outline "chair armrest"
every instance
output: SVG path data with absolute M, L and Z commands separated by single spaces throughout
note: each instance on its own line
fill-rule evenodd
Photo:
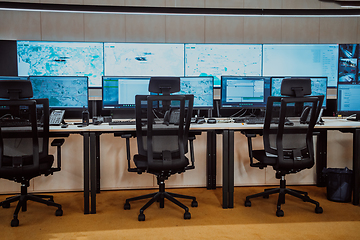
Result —
M 255 167 L 258 165 L 254 164 L 253 160 L 253 156 L 252 151 L 253 151 L 252 146 L 252 138 L 257 136 L 255 135 L 257 134 L 253 133 L 241 132 L 247 137 L 248 143 L 248 149 L 250 161 L 250 165 L 251 167 Z
M 125 138 L 126 140 L 126 151 L 127 155 L 128 169 L 129 172 L 138 172 L 138 169 L 136 168 L 131 168 L 131 164 L 130 163 L 131 159 L 130 148 L 130 138 L 134 137 L 133 134 L 129 133 L 125 134 L 121 134 L 120 136 L 121 138 Z
M 65 141 L 65 139 L 55 139 L 51 142 L 51 146 L 56 146 L 57 148 L 57 167 L 55 168 L 53 168 L 53 172 L 56 171 L 60 171 L 61 169 L 61 147 Z
M 196 138 L 195 135 L 190 135 L 192 136 L 188 136 L 188 138 L 190 146 L 190 155 L 191 165 L 186 167 L 186 170 L 193 169 L 195 169 L 195 166 L 194 161 L 195 163 L 194 153 L 193 140 L 197 139 Z

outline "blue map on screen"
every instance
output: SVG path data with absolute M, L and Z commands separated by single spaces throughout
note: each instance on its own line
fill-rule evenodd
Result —
M 103 75 L 103 43 L 77 42 L 57 42 L 35 41 L 17 41 L 18 74 L 20 76 L 89 76 L 89 87 L 101 87 L 101 78 Z

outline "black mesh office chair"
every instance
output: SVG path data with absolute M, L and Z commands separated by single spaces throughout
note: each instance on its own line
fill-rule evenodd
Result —
M 6 114 L 0 114 L 0 178 L 6 179 L 17 182 L 21 184 L 21 194 L 16 196 L 10 197 L 0 203 L 3 208 L 10 208 L 10 203 L 18 201 L 11 223 L 12 228 L 19 225 L 18 214 L 21 207 L 22 211 L 27 211 L 27 201 L 29 200 L 57 207 L 55 215 L 60 216 L 64 213 L 60 204 L 54 203 L 53 196 L 28 194 L 27 191 L 31 179 L 41 175 L 49 175 L 56 171 L 60 170 L 61 153 L 60 148 L 65 139 L 56 139 L 52 142 L 52 146 L 57 146 L 58 155 L 57 166 L 53 168 L 54 157 L 48 154 L 49 132 L 49 99 L 30 99 L 33 95 L 31 82 L 26 80 L 4 80 L 0 82 L 0 100 L 1 112 Z
M 311 79 L 284 79 L 281 86 L 281 93 L 283 97 L 269 97 L 267 103 L 265 121 L 263 131 L 263 138 L 264 150 L 252 150 L 252 144 L 251 139 L 254 135 L 248 135 L 249 153 L 252 167 L 257 167 L 261 169 L 271 165 L 276 172 L 276 178 L 280 180 L 280 188 L 267 189 L 263 192 L 246 197 L 245 206 L 250 207 L 251 205 L 250 198 L 261 197 L 268 198 L 270 194 L 279 193 L 276 215 L 279 217 L 285 216 L 280 204 L 285 204 L 285 194 L 289 194 L 301 199 L 305 202 L 316 204 L 315 213 L 322 213 L 323 211 L 318 202 L 310 198 L 306 192 L 286 188 L 285 175 L 298 172 L 304 169 L 312 168 L 314 164 L 313 130 L 318 118 L 324 98 L 324 96 L 305 96 L 311 94 Z M 293 109 L 298 107 L 299 104 L 306 107 L 306 116 L 302 114 L 296 118 L 295 116 Z M 285 119 L 289 117 L 289 112 L 293 117 L 289 118 L 292 122 L 285 124 Z M 258 162 L 253 162 L 254 157 Z
M 154 174 L 157 178 L 157 183 L 159 186 L 159 191 L 154 193 L 127 199 L 124 205 L 124 209 L 130 209 L 130 201 L 152 198 L 140 209 L 138 221 L 145 221 L 144 210 L 156 201 L 160 203 L 160 208 L 164 208 L 164 198 L 168 199 L 185 210 L 184 219 L 190 219 L 191 215 L 187 206 L 186 206 L 174 198 L 192 199 L 191 207 L 197 207 L 198 204 L 195 197 L 166 192 L 165 189 L 165 181 L 173 174 L 185 172 L 186 170 L 194 168 L 194 161 L 192 139 L 190 139 L 191 164 L 185 155 L 188 151 L 188 135 L 191 118 L 193 103 L 193 95 L 169 95 L 180 90 L 180 78 L 168 78 L 162 77 L 158 78 L 151 78 L 149 86 L 149 91 L 163 95 L 136 95 L 136 133 L 138 149 L 138 153 L 134 157 L 135 168 L 130 168 L 130 158 L 128 153 L 128 159 L 129 171 L 136 172 L 140 174 L 144 172 Z M 164 118 L 159 118 L 159 116 L 164 109 L 166 112 Z M 129 154 L 129 142 L 127 138 L 127 148 Z M 144 122 L 144 115 L 146 119 L 146 125 Z

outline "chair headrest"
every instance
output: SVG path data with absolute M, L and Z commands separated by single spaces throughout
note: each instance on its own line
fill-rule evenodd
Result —
M 281 89 L 281 95 L 285 96 L 298 97 L 302 97 L 306 95 L 310 95 L 311 93 L 311 79 L 309 78 L 286 78 L 282 80 Z
M 32 98 L 33 96 L 33 91 L 31 82 L 28 80 L 0 80 L 0 98 L 3 98 L 12 100 L 25 99 Z
M 156 93 L 160 93 L 168 95 L 171 93 L 179 92 L 180 90 L 180 77 L 151 77 L 150 79 L 149 88 L 149 92 Z

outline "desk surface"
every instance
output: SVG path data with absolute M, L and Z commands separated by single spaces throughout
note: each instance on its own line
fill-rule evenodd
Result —
M 136 125 L 109 125 L 108 123 L 104 123 L 99 125 L 90 125 L 83 127 L 79 127 L 76 125 L 69 124 L 67 128 L 62 128 L 59 126 L 50 126 L 50 132 L 78 132 L 96 131 L 105 132 L 128 131 L 136 131 Z M 232 123 L 217 123 L 213 124 L 206 123 L 202 124 L 190 124 L 190 130 L 198 130 L 202 131 L 209 130 L 235 130 L 258 129 L 262 129 L 264 125 L 260 124 Z M 324 118 L 324 124 L 315 126 L 316 129 L 351 129 L 360 128 L 360 122 L 356 121 L 350 121 L 343 118 L 332 118 Z

